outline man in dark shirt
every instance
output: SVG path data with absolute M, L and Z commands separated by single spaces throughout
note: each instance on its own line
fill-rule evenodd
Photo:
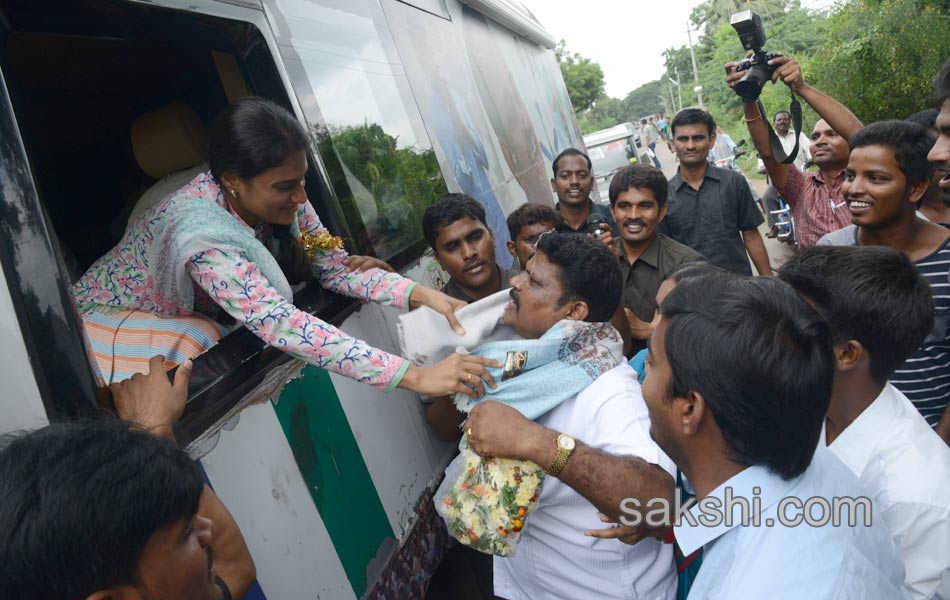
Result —
M 597 236 L 609 246 L 618 234 L 617 227 L 607 207 L 591 201 L 590 194 L 593 185 L 592 162 L 588 156 L 575 148 L 568 148 L 559 154 L 552 163 L 553 176 L 551 183 L 552 191 L 559 197 L 555 207 L 564 222 L 556 229 L 561 232 L 592 233 L 599 229 L 603 232 Z M 609 226 L 609 231 L 597 226 L 604 222 Z
M 485 210 L 476 200 L 464 194 L 452 193 L 444 195 L 425 210 L 422 222 L 424 237 L 434 252 L 435 258 L 452 279 L 440 290 L 448 295 L 466 302 L 474 302 L 509 287 L 509 281 L 517 272 L 504 269 L 495 262 L 495 250 L 493 234 L 486 224 Z
M 765 220 L 756 205 L 746 180 L 739 173 L 712 165 L 707 162 L 708 155 L 715 142 L 715 122 L 712 116 L 704 110 L 691 108 L 680 111 L 672 121 L 673 145 L 680 164 L 676 175 L 671 179 L 667 214 L 660 226 L 660 232 L 704 255 L 710 263 L 742 275 L 752 275 L 749 257 L 760 275 L 772 275 L 764 242 L 757 228 Z
M 660 169 L 642 163 L 620 168 L 610 183 L 609 196 L 612 215 L 619 226 L 620 234 L 617 245 L 624 282 L 622 303 L 629 323 L 634 353 L 644 348 L 651 332 L 650 324 L 657 308 L 655 298 L 661 283 L 681 264 L 704 259 L 698 252 L 657 232 L 657 228 L 667 213 L 668 182 Z

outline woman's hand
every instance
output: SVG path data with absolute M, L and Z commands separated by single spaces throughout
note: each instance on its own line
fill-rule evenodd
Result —
M 414 309 L 420 306 L 426 306 L 445 316 L 451 326 L 456 333 L 461 336 L 465 334 L 464 329 L 455 316 L 454 312 L 468 303 L 451 297 L 439 291 L 427 287 L 420 284 L 416 284 L 411 293 L 409 298 L 410 308 Z
M 395 272 L 393 268 L 386 262 L 374 257 L 358 255 L 350 255 L 345 261 L 344 265 L 353 270 L 363 272 L 375 268 L 390 272 Z
M 454 354 L 436 364 L 425 368 L 411 364 L 397 387 L 411 390 L 420 394 L 434 397 L 460 393 L 476 398 L 483 397 L 486 383 L 490 388 L 495 388 L 495 381 L 486 369 L 487 366 L 502 367 L 500 362 L 473 355 Z

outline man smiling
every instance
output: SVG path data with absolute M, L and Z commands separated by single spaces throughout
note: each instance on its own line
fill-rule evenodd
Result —
M 449 275 L 451 279 L 441 290 L 448 295 L 466 302 L 474 302 L 509 287 L 509 281 L 515 273 L 499 266 L 496 262 L 493 232 L 487 227 L 485 210 L 476 200 L 464 194 L 452 193 L 444 195 L 425 210 L 422 223 L 424 236 L 432 249 L 439 264 Z
M 620 238 L 617 244 L 621 266 L 625 276 L 622 303 L 629 321 L 634 353 L 644 348 L 652 329 L 650 325 L 657 308 L 655 298 L 660 285 L 680 264 L 704 259 L 701 254 L 657 232 L 657 227 L 666 215 L 667 207 L 668 183 L 662 171 L 654 167 L 638 164 L 624 167 L 615 174 L 610 185 L 609 195 L 612 215 L 619 226 Z
M 553 176 L 550 187 L 559 199 L 555 207 L 564 221 L 558 227 L 558 231 L 591 234 L 597 229 L 596 224 L 605 223 L 609 226 L 609 231 L 604 231 L 597 237 L 609 245 L 617 234 L 616 225 L 605 206 L 591 201 L 590 194 L 593 185 L 592 162 L 586 154 L 574 148 L 568 148 L 559 154 L 552 163 Z
M 887 121 L 868 125 L 851 137 L 851 153 L 842 190 L 852 214 L 852 225 L 823 237 L 818 245 L 879 245 L 888 246 L 906 254 L 928 281 L 933 291 L 936 311 L 934 328 L 917 352 L 894 372 L 891 383 L 905 394 L 942 438 L 950 444 L 950 231 L 920 218 L 915 207 L 930 185 L 932 166 L 927 159 L 933 140 L 922 126 L 904 121 Z
M 747 181 L 739 173 L 709 164 L 707 159 L 716 139 L 716 125 L 712 115 L 701 109 L 688 108 L 677 113 L 672 122 L 673 146 L 680 163 L 677 173 L 670 181 L 669 208 L 660 228 L 662 233 L 702 254 L 714 265 L 744 275 L 751 275 L 750 257 L 760 275 L 771 275 L 768 253 L 757 227 L 765 220 L 756 206 Z

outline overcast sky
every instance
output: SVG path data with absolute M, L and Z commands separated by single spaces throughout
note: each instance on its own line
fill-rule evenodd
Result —
M 662 53 L 666 48 L 687 45 L 687 22 L 691 9 L 702 2 L 696 0 L 520 0 L 538 19 L 545 28 L 556 39 L 566 39 L 568 49 L 599 63 L 605 74 L 606 93 L 612 97 L 621 98 L 644 83 L 657 79 L 664 73 Z M 807 7 L 828 7 L 834 0 L 804 0 L 802 4 Z M 694 44 L 697 36 L 693 33 Z

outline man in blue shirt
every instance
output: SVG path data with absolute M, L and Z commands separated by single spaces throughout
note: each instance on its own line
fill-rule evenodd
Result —
M 829 402 L 835 367 L 831 331 L 825 320 L 788 285 L 776 279 L 709 275 L 679 283 L 661 304 L 659 322 L 652 335 L 643 392 L 651 420 L 650 434 L 683 472 L 695 490 L 698 502 L 681 514 L 673 532 L 684 554 L 704 547 L 703 564 L 690 591 L 690 600 L 713 598 L 841 598 L 884 599 L 903 598 L 904 569 L 888 533 L 853 473 L 825 448 L 816 449 Z M 831 500 L 854 502 L 835 508 Z

